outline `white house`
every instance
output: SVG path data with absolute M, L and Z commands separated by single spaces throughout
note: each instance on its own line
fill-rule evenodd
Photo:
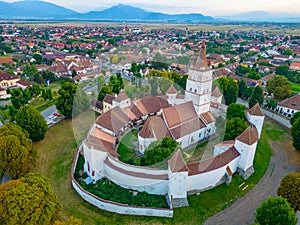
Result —
M 300 111 L 300 92 L 298 95 L 288 98 L 279 103 L 278 104 L 276 110 L 279 113 L 283 115 L 288 117 L 292 117 L 294 113 Z

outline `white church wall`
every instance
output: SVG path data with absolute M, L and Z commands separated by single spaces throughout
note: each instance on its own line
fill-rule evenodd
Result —
M 199 175 L 188 176 L 188 180 L 187 187 L 188 191 L 201 190 L 215 187 L 218 182 L 222 179 L 226 172 L 226 167 L 229 166 L 232 172 L 236 172 L 239 157 L 230 162 L 224 166 L 215 170 L 204 173 L 198 174 Z
M 118 106 L 122 109 L 130 106 L 131 105 L 131 101 L 129 98 L 125 100 L 120 102 L 112 101 L 113 105 L 113 109 L 114 108 Z
M 138 141 L 139 147 L 139 151 L 144 154 L 144 153 L 146 149 L 152 142 L 156 141 L 156 138 L 144 138 L 138 135 Z

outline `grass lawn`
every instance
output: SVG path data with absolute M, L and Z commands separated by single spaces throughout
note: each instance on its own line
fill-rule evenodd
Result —
M 33 143 L 38 152 L 38 156 L 36 166 L 33 171 L 42 173 L 49 177 L 53 188 L 63 205 L 62 212 L 62 217 L 74 216 L 82 220 L 83 224 L 91 225 L 100 224 L 143 224 L 147 223 L 152 224 L 201 224 L 206 219 L 234 202 L 238 196 L 242 196 L 256 184 L 264 174 L 267 168 L 272 151 L 269 144 L 273 140 L 286 142 L 288 135 L 286 130 L 266 119 L 260 142 L 257 149 L 254 164 L 255 172 L 245 183 L 250 187 L 244 191 L 237 187 L 244 181 L 235 175 L 230 185 L 223 184 L 211 190 L 202 193 L 198 196 L 194 195 L 188 197 L 189 201 L 190 207 L 175 209 L 173 219 L 137 216 L 130 216 L 120 215 L 104 211 L 97 208 L 84 201 L 73 189 L 71 185 L 70 171 L 74 153 L 77 146 L 73 133 L 72 120 L 67 120 L 50 129 L 43 141 Z M 91 125 L 90 113 L 86 112 L 77 117 L 74 122 L 80 121 L 81 133 L 87 132 Z
M 300 91 L 300 84 L 294 83 L 292 81 L 292 85 L 291 90 L 293 92 L 299 93 Z
M 120 156 L 119 159 L 120 161 L 128 163 L 134 165 L 140 165 L 140 158 L 136 156 L 135 152 L 134 151 L 134 145 L 133 143 L 138 141 L 138 139 L 137 135 L 138 131 L 136 130 L 132 130 L 124 136 L 121 141 L 121 142 L 118 147 L 117 151 Z

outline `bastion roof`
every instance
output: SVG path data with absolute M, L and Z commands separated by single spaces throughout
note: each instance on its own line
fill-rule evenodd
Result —
M 264 115 L 261 110 L 260 106 L 258 103 L 256 104 L 250 109 L 248 111 L 250 115 L 260 116 L 264 116 Z
M 215 170 L 222 167 L 226 165 L 230 162 L 241 155 L 240 154 L 234 147 L 232 147 L 223 153 L 213 157 L 197 162 L 193 163 L 187 164 L 187 166 L 189 170 L 189 176 L 204 173 Z
M 251 126 L 247 128 L 244 132 L 237 137 L 236 140 L 240 141 L 248 145 L 251 145 L 258 141 L 258 132 L 255 126 L 253 125 L 251 125 Z

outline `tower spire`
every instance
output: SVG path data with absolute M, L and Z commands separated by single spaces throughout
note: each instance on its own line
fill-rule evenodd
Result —
M 200 53 L 201 60 L 203 61 L 204 65 L 207 65 L 206 52 L 206 42 L 204 39 L 201 44 Z

